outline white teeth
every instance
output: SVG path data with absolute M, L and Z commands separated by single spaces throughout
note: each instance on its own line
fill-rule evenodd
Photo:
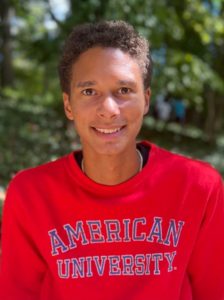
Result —
M 102 133 L 108 134 L 115 133 L 121 130 L 121 127 L 113 129 L 107 129 L 95 128 L 96 130 Z

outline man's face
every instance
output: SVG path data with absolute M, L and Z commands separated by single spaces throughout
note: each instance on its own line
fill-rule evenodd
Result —
M 144 114 L 147 113 L 149 107 L 150 89 L 144 90 L 141 72 L 138 63 L 127 54 L 118 49 L 112 48 L 108 48 L 94 47 L 83 53 L 74 64 L 72 72 L 70 95 L 64 93 L 63 97 L 66 116 L 71 120 L 73 120 L 78 134 L 79 134 L 83 149 L 86 153 L 95 152 L 96 154 L 115 155 L 131 148 L 128 147 L 135 147 L 136 137 L 141 127 Z

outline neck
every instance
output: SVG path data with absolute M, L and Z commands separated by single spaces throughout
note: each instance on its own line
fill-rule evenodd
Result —
M 129 150 L 128 153 L 124 152 L 117 155 L 101 155 L 93 153 L 87 155 L 87 154 L 83 149 L 83 158 L 82 167 L 84 172 L 89 178 L 98 183 L 106 185 L 115 185 L 123 182 L 129 179 L 138 173 L 141 169 L 142 165 L 142 161 L 135 147 Z

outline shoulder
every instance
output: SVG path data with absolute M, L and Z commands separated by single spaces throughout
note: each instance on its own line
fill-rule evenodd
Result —
M 8 189 L 19 189 L 25 186 L 28 187 L 30 184 L 35 185 L 40 185 L 49 180 L 62 176 L 66 171 L 66 163 L 70 154 L 63 156 L 56 159 L 52 161 L 47 162 L 38 166 L 22 170 L 17 173 L 13 178 L 9 184 Z
M 197 159 L 189 157 L 179 154 L 173 152 L 165 149 L 151 143 L 152 149 L 155 153 L 154 158 L 156 162 L 155 169 L 157 164 L 157 171 L 162 173 L 165 176 L 172 179 L 177 181 L 177 182 L 181 181 L 190 182 L 193 186 L 198 185 L 205 188 L 214 186 L 222 184 L 222 180 L 221 176 L 217 170 L 213 166 L 207 162 Z

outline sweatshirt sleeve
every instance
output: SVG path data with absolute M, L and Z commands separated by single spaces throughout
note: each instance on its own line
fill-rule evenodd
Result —
M 25 207 L 26 201 L 30 201 L 24 197 L 21 190 L 13 180 L 9 186 L 3 210 L 2 237 L 2 254 L 0 268 L 0 299 L 9 300 L 16 300 L 20 299 L 25 300 L 37 300 L 41 291 L 41 283 L 44 277 L 45 269 L 45 265 L 34 239 L 34 235 L 32 231 L 33 225 L 32 217 L 29 216 Z
M 188 269 L 188 271 L 191 282 L 194 300 L 224 300 L 224 187 L 222 181 L 219 175 L 217 182 L 214 185 L 208 201 L 204 216 L 191 257 Z

